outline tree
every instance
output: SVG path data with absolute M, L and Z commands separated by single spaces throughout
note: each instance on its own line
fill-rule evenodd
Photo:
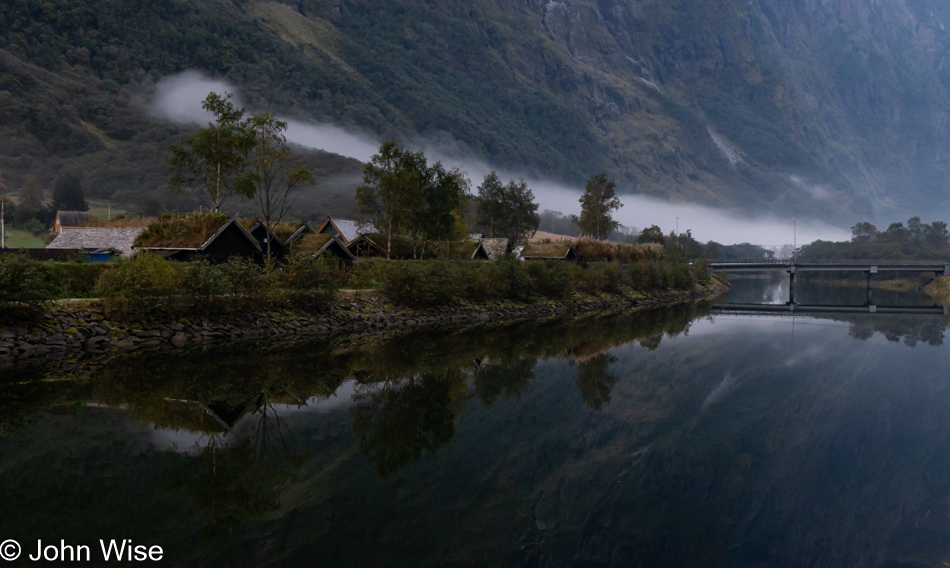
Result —
M 59 176 L 54 185 L 53 194 L 53 205 L 54 209 L 64 211 L 88 211 L 88 205 L 85 200 L 84 190 L 81 183 L 81 178 L 78 173 L 68 172 Z
M 27 175 L 22 186 L 18 193 L 19 203 L 29 209 L 37 211 L 43 207 L 43 201 L 45 197 L 43 189 L 33 175 Z
M 299 158 L 294 158 L 283 133 L 287 127 L 286 122 L 280 121 L 268 113 L 262 113 L 251 116 L 246 125 L 247 131 L 253 135 L 254 145 L 249 154 L 248 163 L 254 187 L 253 194 L 257 199 L 262 219 L 268 229 L 272 230 L 282 219 L 287 210 L 289 194 L 304 184 L 313 184 L 315 179 Z M 267 238 L 266 247 L 267 256 L 271 255 L 271 240 Z
M 486 228 L 490 238 L 494 236 L 497 231 L 501 235 L 505 215 L 504 206 L 505 188 L 495 171 L 491 171 L 484 179 L 482 183 L 478 188 L 478 193 L 476 199 L 476 213 L 477 223 Z
M 611 212 L 617 210 L 623 206 L 616 194 L 614 181 L 608 179 L 606 173 L 601 173 L 590 178 L 586 184 L 585 191 L 579 200 L 581 207 L 581 216 L 573 218 L 581 233 L 600 240 L 606 240 L 610 235 L 620 224 L 612 219 Z
M 541 219 L 537 212 L 538 204 L 534 202 L 534 195 L 523 179 L 516 182 L 512 179 L 504 187 L 494 171 L 487 174 L 479 188 L 476 200 L 476 213 L 477 223 L 487 229 L 490 237 L 498 235 L 506 237 L 513 243 L 523 242 L 529 234 L 537 230 Z
M 638 238 L 638 243 L 642 244 L 653 243 L 665 244 L 666 240 L 660 228 L 656 225 L 652 225 L 641 232 Z
M 518 182 L 510 180 L 505 189 L 505 218 L 504 235 L 514 244 L 524 242 L 530 234 L 536 231 L 540 223 L 540 217 L 537 212 L 539 206 L 534 200 L 534 195 L 523 179 Z
M 425 205 L 417 210 L 413 223 L 416 233 L 423 241 L 423 257 L 425 253 L 426 242 L 430 240 L 441 240 L 450 241 L 457 231 L 457 223 L 466 205 L 469 192 L 470 183 L 463 172 L 457 168 L 448 171 L 438 161 L 433 167 L 424 167 L 424 182 L 421 189 L 421 197 Z M 423 167 L 426 161 L 422 158 Z
M 855 224 L 851 229 L 852 231 L 852 237 L 851 242 L 856 243 L 868 243 L 872 242 L 876 239 L 879 232 L 875 226 L 869 222 L 863 222 Z
M 172 170 L 172 176 L 167 185 L 178 192 L 187 187 L 196 187 L 210 198 L 214 211 L 218 212 L 225 200 L 233 195 L 252 196 L 255 188 L 253 176 L 248 170 L 247 155 L 255 145 L 254 133 L 250 131 L 248 123 L 243 120 L 244 109 L 235 107 L 229 100 L 234 96 L 227 92 L 223 97 L 215 93 L 210 93 L 201 106 L 214 115 L 214 121 L 186 139 L 187 148 L 176 145 L 169 146 L 168 150 L 171 154 L 166 160 Z
M 422 152 L 413 153 L 402 148 L 391 140 L 382 143 L 379 150 L 364 167 L 364 184 L 356 189 L 357 202 L 356 213 L 362 217 L 371 219 L 377 228 L 387 236 L 387 258 L 391 258 L 392 240 L 393 235 L 410 229 L 416 217 L 414 213 L 424 206 L 422 188 L 426 178 L 425 158 Z

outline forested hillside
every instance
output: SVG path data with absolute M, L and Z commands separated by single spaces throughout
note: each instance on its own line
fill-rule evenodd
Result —
M 29 172 L 48 185 L 61 169 L 82 170 L 93 194 L 127 201 L 170 200 L 159 188 L 164 184 L 163 148 L 183 138 L 182 128 L 149 117 L 145 111 L 156 80 L 192 68 L 230 81 L 253 108 L 355 128 L 380 139 L 445 141 L 494 165 L 576 184 L 603 170 L 618 179 L 618 189 L 749 210 L 814 214 L 846 223 L 873 216 L 886 218 L 949 208 L 950 138 L 947 133 L 950 37 L 944 23 L 950 21 L 950 6 L 936 0 L 892 0 L 872 5 L 862 1 L 714 0 L 494 0 L 448 1 L 295 0 L 281 3 L 258 0 L 48 0 L 8 0 L 0 6 L 0 173 L 15 188 Z M 358 176 L 359 164 L 324 154 L 310 156 L 321 180 L 340 197 Z

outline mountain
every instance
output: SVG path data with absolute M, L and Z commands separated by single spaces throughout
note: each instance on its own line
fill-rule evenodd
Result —
M 390 0 L 287 0 L 102 0 L 94 3 L 77 0 L 7 0 L 0 9 L 0 109 L 0 170 L 13 187 L 29 172 L 48 182 L 60 169 L 83 169 L 95 195 L 131 198 L 145 194 L 175 201 L 156 189 L 164 183 L 163 147 L 182 138 L 189 129 L 160 121 L 144 112 L 158 79 L 193 68 L 237 85 L 247 105 L 306 120 L 322 121 L 414 145 L 424 140 L 459 154 L 469 153 L 498 167 L 578 185 L 601 170 L 617 178 L 621 190 L 742 210 L 815 215 L 844 224 L 869 216 L 888 221 L 914 214 L 943 215 L 950 211 L 950 136 L 947 132 L 950 38 L 950 5 L 936 0 L 837 1 L 809 0 Z M 358 175 L 358 164 L 324 153 L 310 157 L 341 200 Z

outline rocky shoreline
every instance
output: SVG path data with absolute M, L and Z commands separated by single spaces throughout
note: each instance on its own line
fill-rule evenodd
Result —
M 344 333 L 358 333 L 376 330 L 384 331 L 518 319 L 539 318 L 627 307 L 664 305 L 714 296 L 724 291 L 726 286 L 714 280 L 708 287 L 700 286 L 688 291 L 666 291 L 649 294 L 633 293 L 624 294 L 576 295 L 566 299 L 540 299 L 528 302 L 497 301 L 477 303 L 461 301 L 449 305 L 424 309 L 411 309 L 399 306 L 374 293 L 344 294 L 320 310 L 262 309 L 224 315 L 166 317 L 149 320 L 126 320 L 109 317 L 98 302 L 86 302 L 78 305 L 58 304 L 39 317 L 25 322 L 0 322 L 0 363 L 13 363 L 52 356 L 74 356 L 82 353 L 108 355 L 118 352 L 174 350 L 252 341 L 327 337 Z

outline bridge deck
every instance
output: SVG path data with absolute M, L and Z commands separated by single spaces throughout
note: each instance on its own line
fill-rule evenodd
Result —
M 873 273 L 888 271 L 911 272 L 930 272 L 950 276 L 950 260 L 944 261 L 886 261 L 864 260 L 860 261 L 797 262 L 714 262 L 709 264 L 710 270 L 716 271 L 739 272 L 773 270 L 783 270 L 790 273 L 803 272 L 844 272 L 851 271 Z

